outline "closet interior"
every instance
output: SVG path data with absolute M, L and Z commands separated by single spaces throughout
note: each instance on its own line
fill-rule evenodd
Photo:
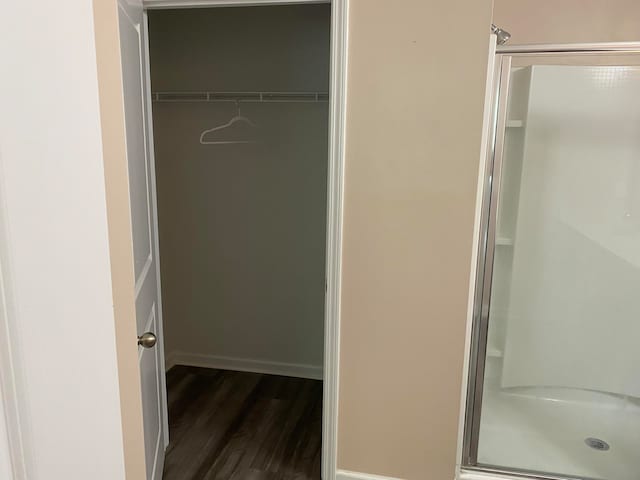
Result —
M 166 362 L 170 437 L 164 468 L 164 479 L 320 479 L 324 326 L 326 218 L 329 108 L 330 4 L 203 8 L 150 11 L 148 16 L 154 149 L 156 173 L 165 358 Z

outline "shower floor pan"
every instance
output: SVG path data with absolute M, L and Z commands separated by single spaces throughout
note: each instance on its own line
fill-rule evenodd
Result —
M 482 408 L 478 461 L 482 466 L 496 466 L 502 468 L 534 471 L 561 476 L 573 476 L 594 479 L 619 480 L 640 480 L 640 400 L 590 391 L 552 388 L 527 388 L 502 390 L 494 387 L 485 391 Z

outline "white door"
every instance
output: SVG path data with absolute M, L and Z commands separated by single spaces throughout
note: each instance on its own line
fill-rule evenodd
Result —
M 152 146 L 148 140 L 147 129 L 151 129 L 145 57 L 147 53 L 146 24 L 141 0 L 118 0 L 127 148 L 135 273 L 136 319 L 138 335 L 150 340 L 146 347 L 140 345 L 138 358 L 141 378 L 147 479 L 153 480 L 162 478 L 165 446 L 168 442 L 161 313 L 159 282 L 157 228 L 155 205 L 155 182 Z M 154 334 L 157 339 L 155 346 L 149 333 Z

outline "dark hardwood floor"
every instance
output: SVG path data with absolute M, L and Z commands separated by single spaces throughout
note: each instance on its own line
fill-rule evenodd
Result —
M 163 480 L 320 480 L 321 458 L 322 381 L 181 366 L 175 366 L 167 374 L 168 402 L 170 430 L 170 444 L 167 450 L 163 476 Z

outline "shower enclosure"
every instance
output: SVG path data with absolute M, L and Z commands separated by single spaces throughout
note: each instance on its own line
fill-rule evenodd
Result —
M 633 44 L 497 47 L 491 138 L 485 172 L 480 227 L 462 467 L 465 472 L 485 472 L 496 476 L 559 479 L 573 478 L 619 480 L 640 480 L 640 46 Z

